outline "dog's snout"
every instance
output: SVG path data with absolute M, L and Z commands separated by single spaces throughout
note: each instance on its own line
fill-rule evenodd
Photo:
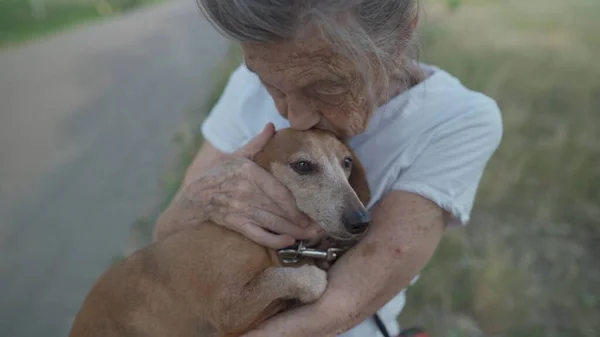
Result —
M 350 233 L 355 234 L 360 234 L 366 231 L 370 223 L 370 214 L 365 210 L 363 211 L 355 211 L 344 214 L 343 222 L 345 227 Z

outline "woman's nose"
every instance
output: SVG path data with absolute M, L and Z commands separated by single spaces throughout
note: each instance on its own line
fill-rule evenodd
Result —
M 320 119 L 320 114 L 312 109 L 305 99 L 300 98 L 291 96 L 287 96 L 287 101 L 288 109 L 287 113 L 287 117 L 290 123 L 291 129 L 302 130 L 307 130 L 313 127 L 319 123 Z

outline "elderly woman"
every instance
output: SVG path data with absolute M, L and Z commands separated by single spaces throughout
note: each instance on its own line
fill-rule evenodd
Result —
M 411 55 L 418 18 L 418 0 L 199 0 L 200 6 L 218 28 L 241 44 L 245 62 L 233 73 L 221 98 L 201 127 L 205 142 L 191 166 L 178 196 L 157 222 L 156 240 L 209 219 L 240 232 L 257 243 L 275 248 L 289 247 L 296 239 L 309 238 L 316 233 L 307 216 L 296 209 L 293 197 L 277 180 L 252 163 L 252 158 L 268 140 L 275 128 L 326 129 L 346 138 L 365 166 L 373 199 L 368 206 L 372 215 L 371 229 L 360 243 L 341 258 L 330 271 L 328 287 L 319 301 L 269 319 L 253 336 L 382 336 L 372 317 L 376 311 L 391 336 L 398 334 L 397 317 L 405 303 L 404 291 L 433 255 L 446 227 L 467 224 L 481 176 L 488 161 L 501 142 L 502 126 L 499 108 L 492 99 L 464 87 L 457 78 L 436 67 L 419 63 Z

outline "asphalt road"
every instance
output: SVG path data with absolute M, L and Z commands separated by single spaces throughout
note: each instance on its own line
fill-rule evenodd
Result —
M 193 0 L 177 0 L 111 19 L 81 27 L 68 32 L 18 47 L 0 51 L 0 336 L 12 337 L 39 336 L 50 337 L 66 336 L 73 317 L 93 282 L 123 248 L 131 225 L 137 218 L 153 209 L 160 200 L 160 180 L 174 156 L 173 135 L 178 131 L 190 110 L 201 105 L 210 92 L 212 71 L 217 61 L 225 55 L 228 45 L 200 15 Z

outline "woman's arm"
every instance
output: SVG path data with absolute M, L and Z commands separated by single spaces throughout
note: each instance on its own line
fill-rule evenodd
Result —
M 182 185 L 184 185 L 208 170 L 215 165 L 226 158 L 228 155 L 220 151 L 207 141 L 205 141 L 196 155 L 190 165 L 187 169 Z
M 408 285 L 427 263 L 433 254 L 444 232 L 445 212 L 434 203 L 416 194 L 405 192 L 391 192 L 374 208 L 372 225 L 367 235 L 358 245 L 343 256 L 330 271 L 328 287 L 321 299 L 314 303 L 280 315 L 266 322 L 259 330 L 249 333 L 245 337 L 272 336 L 333 336 L 348 330 L 370 316 Z
M 217 149 L 208 142 L 204 142 L 199 151 L 194 158 L 191 164 L 186 171 L 184 179 L 180 188 L 191 182 L 194 178 L 199 176 L 207 171 L 226 157 L 227 155 Z M 173 221 L 169 221 L 164 217 L 159 217 L 153 235 L 153 240 L 155 241 L 163 237 L 169 233 L 177 232 L 180 229 L 176 226 L 181 222 Z

